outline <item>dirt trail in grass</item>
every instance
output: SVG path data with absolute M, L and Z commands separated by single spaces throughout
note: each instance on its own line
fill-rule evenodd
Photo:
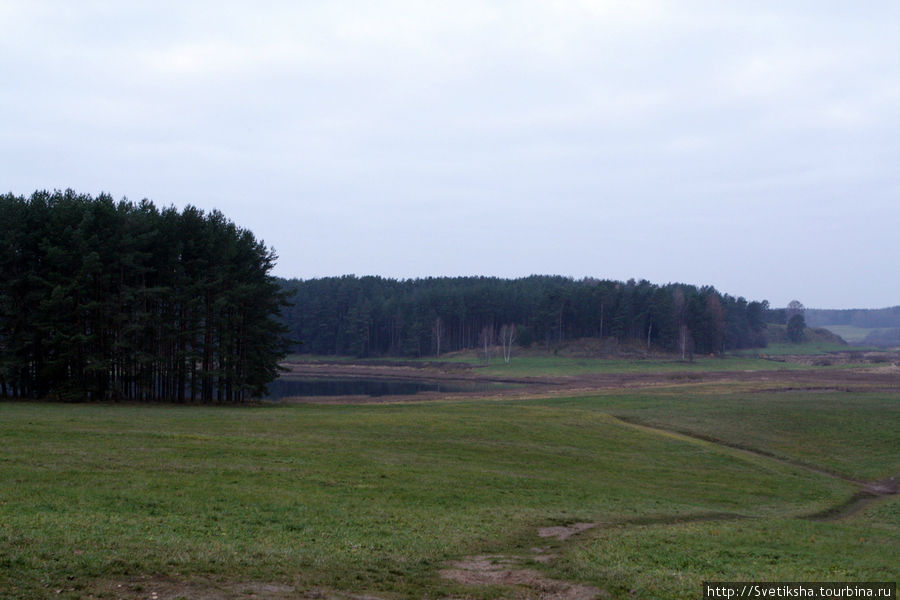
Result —
M 315 588 L 304 590 L 286 584 L 249 581 L 239 582 L 198 577 L 182 580 L 161 576 L 141 576 L 119 581 L 109 581 L 95 587 L 96 591 L 86 598 L 113 598 L 120 600 L 299 600 L 384 600 L 380 597 L 364 594 L 357 594 L 322 588 Z M 58 590 L 57 595 L 70 590 Z
M 610 597 L 607 592 L 591 585 L 554 579 L 535 569 L 530 565 L 552 563 L 576 537 L 584 532 L 600 527 L 620 527 L 676 524 L 715 521 L 731 521 L 754 518 L 736 513 L 702 512 L 693 514 L 653 515 L 609 522 L 578 522 L 567 525 L 546 526 L 537 530 L 537 536 L 546 542 L 541 546 L 532 547 L 528 556 L 499 554 L 470 556 L 449 563 L 440 573 L 443 578 L 468 586 L 499 586 L 507 590 L 502 597 L 521 598 L 527 600 L 591 600 Z M 800 518 L 823 521 L 836 521 L 850 517 L 877 500 L 898 493 L 898 483 L 895 477 L 875 482 L 861 483 L 861 490 L 844 503 Z M 685 434 L 644 426 L 639 426 L 662 434 L 682 436 Z M 724 446 L 730 451 L 753 452 L 747 449 Z M 768 459 L 780 459 L 767 453 L 753 453 Z M 817 473 L 837 477 L 834 473 L 814 468 Z M 713 442 L 700 438 L 705 443 Z
M 566 540 L 574 535 L 591 528 L 595 527 L 598 523 L 575 523 L 568 526 L 555 526 L 545 527 L 538 530 L 538 536 L 542 538 L 554 538 L 562 541 Z
M 527 555 L 498 554 L 469 556 L 449 563 L 439 574 L 444 578 L 466 586 L 500 586 L 506 590 L 502 597 L 520 598 L 526 600 L 591 600 L 611 597 L 606 591 L 590 585 L 551 578 L 535 569 L 534 565 L 552 563 L 581 533 L 600 527 L 616 527 L 636 525 L 683 523 L 717 520 L 737 520 L 745 517 L 731 513 L 698 513 L 677 515 L 657 515 L 612 522 L 578 522 L 567 525 L 546 526 L 536 531 L 542 545 L 532 547 Z
M 506 592 L 502 597 L 512 597 L 527 600 L 591 600 L 609 597 L 607 593 L 596 587 L 580 583 L 565 581 L 551 578 L 532 567 L 535 563 L 546 564 L 556 559 L 559 550 L 570 538 L 595 527 L 598 523 L 579 522 L 574 524 L 543 527 L 537 530 L 537 536 L 550 544 L 532 547 L 529 555 L 521 556 L 496 554 L 471 556 L 449 562 L 439 574 L 445 579 L 467 586 L 502 586 Z
M 488 381 L 519 384 L 518 388 L 494 391 L 490 396 L 534 398 L 589 394 L 603 390 L 712 383 L 762 383 L 768 392 L 813 392 L 894 391 L 900 387 L 900 374 L 896 369 L 868 370 L 804 370 L 764 371 L 597 373 L 566 376 L 508 377 L 485 376 L 467 365 L 407 363 L 291 363 L 286 365 L 294 376 L 361 377 L 365 378 Z M 592 600 L 609 597 L 608 593 L 594 586 L 552 578 L 540 570 L 542 565 L 550 564 L 570 546 L 598 527 L 626 527 L 754 518 L 734 513 L 708 512 L 676 515 L 652 515 L 608 522 L 583 522 L 543 527 L 536 532 L 536 544 L 525 554 L 481 554 L 447 562 L 440 571 L 440 577 L 465 587 L 497 586 L 503 590 L 502 597 L 529 600 Z M 138 576 L 124 580 L 100 582 L 94 589 L 97 596 L 127 600 L 175 600 L 186 597 L 193 600 L 286 599 L 382 600 L 377 596 L 326 589 L 304 589 L 281 583 L 238 582 L 199 577 L 180 580 L 163 576 Z M 818 466 L 763 450 L 692 432 L 667 429 L 628 418 L 611 416 L 624 426 L 767 460 L 772 460 L 855 484 L 860 490 L 845 502 L 802 518 L 829 521 L 849 518 L 878 500 L 898 493 L 896 477 L 874 482 L 861 481 Z M 351 403 L 424 401 L 470 397 L 485 398 L 485 392 L 426 393 L 415 396 L 300 398 L 299 402 Z M 70 594 L 75 590 L 58 590 Z
M 590 600 L 607 595 L 599 589 L 593 586 L 563 581 L 550 578 L 536 570 L 524 567 L 521 558 L 499 555 L 482 555 L 469 557 L 449 563 L 448 568 L 441 571 L 441 577 L 468 586 L 502 586 L 510 589 L 513 596 L 517 598 L 541 600 Z
M 890 477 L 877 481 L 867 481 L 850 477 L 832 470 L 796 459 L 746 445 L 717 438 L 713 436 L 677 429 L 671 429 L 645 423 L 631 417 L 610 415 L 616 420 L 626 426 L 657 434 L 721 447 L 733 452 L 745 453 L 778 462 L 857 485 L 860 490 L 846 501 L 824 510 L 804 517 L 808 519 L 834 521 L 852 516 L 876 500 L 898 494 L 898 477 Z
M 789 457 L 783 456 L 769 451 L 707 435 L 680 429 L 666 428 L 648 423 L 632 417 L 610 415 L 624 425 L 641 430 L 677 438 L 687 441 L 698 441 L 725 448 L 730 450 L 757 456 L 772 460 L 830 477 L 837 478 L 852 483 L 862 485 L 866 482 L 842 474 L 832 470 Z
M 804 517 L 810 520 L 823 521 L 837 521 L 848 518 L 863 510 L 873 503 L 877 501 L 898 493 L 898 481 L 895 476 L 878 481 L 864 483 L 861 490 L 843 503 Z

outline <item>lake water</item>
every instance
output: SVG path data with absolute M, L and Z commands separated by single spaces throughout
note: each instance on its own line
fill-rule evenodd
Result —
M 407 380 L 370 379 L 348 378 L 300 378 L 284 377 L 270 383 L 268 387 L 268 398 L 274 400 L 287 397 L 308 396 L 333 396 L 364 395 L 374 397 L 390 395 L 411 395 L 421 392 L 472 392 L 496 390 L 507 386 L 487 382 Z

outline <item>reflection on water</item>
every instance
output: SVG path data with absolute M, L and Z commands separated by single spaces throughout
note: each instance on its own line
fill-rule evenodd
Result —
M 426 391 L 443 392 L 469 392 L 494 390 L 505 386 L 484 382 L 470 382 L 462 381 L 444 382 L 432 381 L 341 378 L 318 378 L 314 379 L 283 377 L 269 384 L 267 398 L 275 400 L 287 397 L 308 396 L 330 396 L 363 395 L 375 397 L 389 395 L 410 395 Z

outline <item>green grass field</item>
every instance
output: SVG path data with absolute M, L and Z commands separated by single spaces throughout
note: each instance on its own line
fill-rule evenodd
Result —
M 509 364 L 504 362 L 499 350 L 493 353 L 489 362 L 485 360 L 482 353 L 472 350 L 457 352 L 436 357 L 430 356 L 416 359 L 391 357 L 372 359 L 356 359 L 349 357 L 313 355 L 293 355 L 289 358 L 296 361 L 378 364 L 397 362 L 428 363 L 463 363 L 478 369 L 479 374 L 488 377 L 569 376 L 596 373 L 658 373 L 723 371 L 764 371 L 822 369 L 843 369 L 867 366 L 863 364 L 842 364 L 822 366 L 785 362 L 776 358 L 785 355 L 814 355 L 830 352 L 854 350 L 858 348 L 826 342 L 810 342 L 801 344 L 777 343 L 763 349 L 748 350 L 722 357 L 698 355 L 692 360 L 680 360 L 676 357 L 631 359 L 627 358 L 580 357 L 554 355 L 543 350 L 515 349 Z
M 0 403 L 0 598 L 117 597 L 109 591 L 143 576 L 171 581 L 264 582 L 291 586 L 298 592 L 370 594 L 382 598 L 509 598 L 528 590 L 461 585 L 439 576 L 447 561 L 492 552 L 527 558 L 539 527 L 582 521 L 601 524 L 559 546 L 556 561 L 532 566 L 550 577 L 593 584 L 619 598 L 696 598 L 703 579 L 896 580 L 896 542 L 900 533 L 900 504 L 892 496 L 840 521 L 820 522 L 803 518 L 848 501 L 858 488 L 852 483 L 789 462 L 793 461 L 870 480 L 898 474 L 898 394 L 754 393 L 718 385 L 575 398 L 345 406 L 294 405 L 241 408 Z M 774 458 L 635 425 L 625 420 L 738 443 L 773 454 Z
M 480 371 L 484 374 L 498 376 L 506 375 L 515 376 L 560 376 L 596 373 L 630 373 L 723 371 L 801 369 L 803 365 L 768 361 L 763 359 L 747 357 L 731 357 L 727 358 L 699 357 L 692 361 L 653 359 L 634 360 L 620 359 L 603 359 L 545 356 L 515 356 L 508 365 L 501 359 L 494 359 Z
M 860 350 L 861 348 L 828 341 L 810 341 L 798 344 L 785 342 L 770 343 L 766 348 L 742 351 L 749 354 L 764 356 L 799 355 L 810 355 L 854 351 Z
M 660 373 L 726 371 L 759 371 L 837 369 L 855 368 L 862 365 L 843 365 L 813 366 L 767 359 L 756 356 L 697 357 L 692 361 L 683 361 L 675 359 L 645 359 L 635 360 L 567 357 L 544 355 L 513 356 L 509 364 L 504 363 L 502 358 L 495 358 L 488 364 L 477 358 L 466 357 L 465 361 L 479 367 L 479 373 L 488 376 L 562 376 L 598 373 Z M 772 355 L 785 354 L 790 352 L 773 352 Z
M 891 328 L 865 328 L 848 325 L 829 325 L 822 327 L 841 337 L 849 343 L 855 343 L 862 342 L 869 333 L 886 331 Z

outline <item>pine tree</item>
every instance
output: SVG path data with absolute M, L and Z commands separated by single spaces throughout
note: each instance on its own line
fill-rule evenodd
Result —
M 278 317 L 286 296 L 271 273 L 276 258 L 274 252 L 216 211 L 206 214 L 193 207 L 158 211 L 150 201 L 117 203 L 108 195 L 93 197 L 69 191 L 37 192 L 28 199 L 8 195 L 0 197 L 0 386 L 2 396 L 87 400 L 114 400 L 238 402 L 264 394 L 266 384 L 278 375 L 278 362 L 288 347 Z

